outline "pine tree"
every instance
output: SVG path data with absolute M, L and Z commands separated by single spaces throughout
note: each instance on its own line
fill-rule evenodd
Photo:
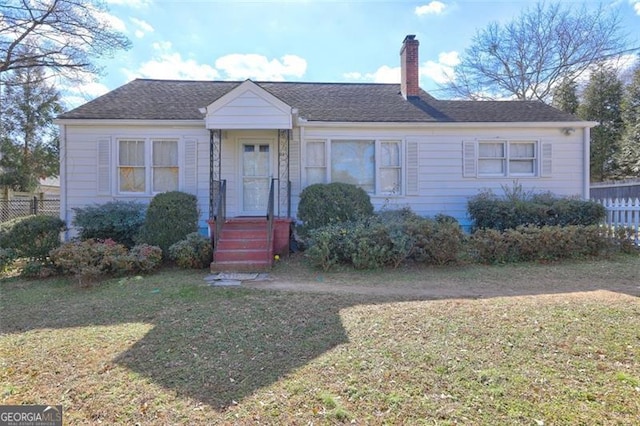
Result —
M 618 166 L 616 162 L 617 153 L 623 128 L 621 113 L 621 104 L 623 91 L 622 84 L 615 71 L 604 66 L 599 66 L 592 74 L 584 93 L 583 102 L 578 109 L 578 114 L 583 120 L 595 121 L 599 123 L 591 131 L 591 181 L 600 181 L 612 178 L 617 175 Z
M 625 178 L 640 177 L 640 63 L 638 63 L 634 71 L 632 81 L 626 88 L 621 107 L 624 126 L 624 132 L 620 144 L 620 148 L 617 157 L 617 161 L 620 167 L 620 177 Z
M 37 187 L 39 179 L 58 175 L 59 161 L 57 127 L 53 125 L 53 118 L 62 111 L 59 92 L 46 80 L 43 68 L 25 68 L 14 71 L 2 81 L 2 92 L 0 92 L 0 135 L 0 185 L 7 185 L 18 191 L 33 191 Z
M 561 83 L 554 91 L 552 105 L 561 110 L 573 114 L 577 112 L 579 104 L 579 101 L 577 93 L 577 83 L 573 80 L 565 78 Z

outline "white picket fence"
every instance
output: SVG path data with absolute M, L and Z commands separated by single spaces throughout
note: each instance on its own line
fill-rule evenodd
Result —
M 640 244 L 640 199 L 636 198 L 634 200 L 630 199 L 612 199 L 596 200 L 605 207 L 606 211 L 605 225 L 614 230 L 618 228 L 629 228 L 635 231 L 635 242 Z

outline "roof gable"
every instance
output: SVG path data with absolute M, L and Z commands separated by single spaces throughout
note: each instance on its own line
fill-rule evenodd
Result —
M 247 80 L 219 98 L 206 107 L 205 123 L 207 128 L 226 129 L 292 129 L 292 107 L 279 99 L 250 80 Z

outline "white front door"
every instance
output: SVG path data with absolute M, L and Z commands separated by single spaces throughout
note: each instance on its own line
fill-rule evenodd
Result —
M 243 139 L 240 144 L 241 154 L 241 190 L 242 214 L 247 215 L 257 215 L 261 216 L 267 214 L 269 189 L 272 173 L 271 168 L 272 162 L 270 141 L 266 139 Z

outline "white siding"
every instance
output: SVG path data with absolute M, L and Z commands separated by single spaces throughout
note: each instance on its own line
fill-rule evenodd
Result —
M 132 126 L 118 127 L 65 125 L 63 158 L 64 180 L 61 184 L 66 201 L 61 208 L 61 215 L 70 227 L 73 216 L 73 208 L 94 204 L 101 204 L 113 200 L 134 200 L 147 203 L 152 199 L 152 194 L 138 195 L 121 195 L 117 194 L 116 145 L 118 138 L 174 138 L 179 140 L 180 152 L 180 190 L 193 193 L 198 197 L 198 206 L 201 212 L 199 226 L 203 232 L 207 228 L 206 219 L 209 215 L 209 132 L 202 127 L 198 128 L 185 127 L 181 128 L 156 126 L 152 127 Z M 190 143 L 198 159 L 195 164 L 186 164 L 187 159 L 190 163 L 194 157 L 186 148 Z M 106 173 L 105 158 L 109 163 L 109 173 Z M 71 235 L 75 233 L 72 228 Z
M 226 95 L 207 108 L 206 127 L 212 129 L 289 129 L 292 125 L 291 108 L 275 98 L 254 84 L 250 82 L 248 86 L 242 86 Z
M 417 165 L 418 171 L 417 196 L 409 187 L 409 192 L 399 196 L 371 196 L 375 208 L 410 206 L 418 215 L 433 216 L 439 213 L 455 216 L 466 227 L 470 222 L 466 213 L 467 201 L 483 189 L 490 189 L 501 195 L 503 186 L 511 187 L 515 180 L 511 177 L 489 178 L 464 175 L 463 143 L 467 141 L 499 139 L 538 140 L 540 145 L 539 151 L 553 152 L 553 169 L 549 170 L 551 162 L 541 162 L 542 176 L 517 178 L 518 182 L 527 190 L 550 191 L 558 195 L 583 196 L 584 177 L 583 147 L 581 131 L 567 137 L 557 128 L 492 128 L 484 127 L 461 129 L 436 128 L 432 129 L 405 129 L 383 128 L 373 129 L 349 127 L 328 129 L 304 127 L 304 139 L 334 139 L 356 137 L 378 139 L 400 139 L 410 146 L 417 144 Z M 414 160 L 408 163 L 405 157 L 404 167 L 416 167 Z M 298 193 L 294 193 L 296 202 L 294 215 L 297 209 Z

